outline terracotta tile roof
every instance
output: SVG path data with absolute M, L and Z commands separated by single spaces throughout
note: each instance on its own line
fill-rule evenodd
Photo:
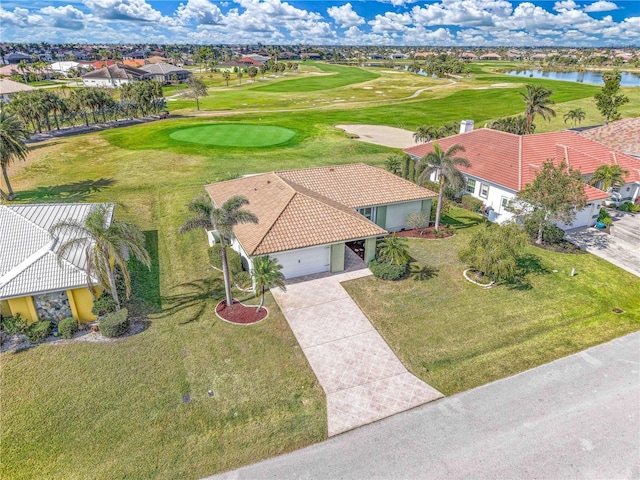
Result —
M 584 137 L 598 142 L 611 148 L 630 154 L 640 156 L 640 117 L 624 119 L 602 126 L 582 131 L 580 135 Z
M 631 156 L 580 135 L 572 131 L 567 131 L 521 136 L 484 128 L 456 135 L 403 150 L 414 156 L 421 157 L 433 150 L 433 143 L 438 142 L 444 150 L 455 144 L 462 144 L 466 152 L 459 154 L 468 159 L 471 164 L 470 168 L 460 167 L 461 171 L 472 176 L 492 182 L 517 192 L 533 180 L 543 162 L 549 159 L 566 159 L 571 167 L 580 171 L 582 175 L 590 175 L 600 166 L 606 164 L 618 164 L 630 173 L 625 177 L 627 182 L 640 182 L 640 160 Z
M 407 201 L 437 197 L 436 193 L 407 181 L 383 169 L 365 164 L 348 164 L 343 165 L 283 171 L 277 172 L 278 176 L 309 189 L 350 208 L 374 206 Z
M 259 224 L 239 224 L 234 230 L 237 239 L 249 255 L 262 255 L 270 253 L 383 235 L 387 232 L 355 211 L 354 207 L 360 207 L 431 198 L 437 196 L 432 192 L 417 186 L 381 169 L 362 164 L 294 170 L 256 175 L 205 186 L 214 203 L 219 206 L 232 196 L 240 194 L 246 196 L 250 203 L 247 208 L 259 218 Z M 383 185 L 384 178 L 389 183 Z

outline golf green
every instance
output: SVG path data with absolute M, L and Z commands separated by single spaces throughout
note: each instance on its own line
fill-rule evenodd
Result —
M 171 133 L 170 138 L 181 141 L 206 145 L 226 146 L 237 147 L 263 147 L 281 144 L 286 142 L 297 134 L 294 130 L 282 127 L 276 126 L 245 124 L 210 124 L 200 126 L 181 129 Z

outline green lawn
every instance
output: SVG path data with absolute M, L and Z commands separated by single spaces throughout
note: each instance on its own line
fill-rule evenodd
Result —
M 531 246 L 526 250 L 527 258 L 523 264 L 528 270 L 521 283 L 484 289 L 469 282 L 462 277 L 464 266 L 457 260 L 457 253 L 472 233 L 479 216 L 460 209 L 453 209 L 449 223 L 457 224 L 457 236 L 441 240 L 410 240 L 412 257 L 427 268 L 427 280 L 406 279 L 396 282 L 383 281 L 370 277 L 347 282 L 343 285 L 410 371 L 445 394 L 449 395 L 511 375 L 640 329 L 640 279 L 590 254 L 571 255 L 551 252 Z M 612 312 L 615 307 L 625 312 L 619 315 Z M 571 268 L 576 268 L 577 276 L 570 277 Z
M 277 126 L 259 125 L 233 124 L 211 124 L 194 127 L 185 128 L 174 131 L 170 134 L 170 138 L 179 141 L 204 145 L 209 145 L 239 147 L 248 148 L 281 145 L 292 139 L 296 133 L 294 130 Z

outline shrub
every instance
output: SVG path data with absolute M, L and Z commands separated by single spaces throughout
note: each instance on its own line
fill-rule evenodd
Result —
M 78 331 L 78 322 L 75 318 L 69 317 L 62 320 L 58 323 L 58 328 L 59 336 L 64 339 L 68 339 L 72 338 L 73 334 Z
M 609 213 L 605 208 L 601 208 L 599 212 L 598 218 L 597 220 L 604 223 L 605 219 L 611 219 L 611 217 Z
M 482 208 L 483 204 L 482 200 L 480 200 L 468 194 L 464 194 L 461 198 L 461 207 L 474 212 L 480 212 L 481 208 Z
M 27 337 L 31 343 L 37 343 L 41 342 L 49 336 L 52 332 L 53 324 L 49 321 L 38 321 L 31 324 L 25 332 Z
M 92 313 L 97 316 L 100 317 L 116 311 L 117 305 L 115 301 L 111 295 L 106 292 L 104 292 L 100 297 L 95 300 L 92 309 Z
M 230 247 L 226 246 L 228 264 L 231 275 L 233 276 L 243 271 L 242 261 L 240 255 Z M 215 245 L 209 248 L 208 252 L 211 265 L 215 268 L 222 270 L 222 260 L 221 249 L 222 245 L 220 243 L 216 243 Z
M 111 338 L 122 336 L 126 333 L 129 327 L 128 310 L 123 308 L 107 315 L 99 321 L 99 329 L 103 336 Z
M 564 238 L 564 231 L 555 225 L 546 225 L 543 230 L 543 242 L 549 244 L 557 244 L 562 242 Z M 528 217 L 524 223 L 524 229 L 527 234 L 532 240 L 537 239 L 539 226 L 538 220 L 532 217 Z
M 625 212 L 639 212 L 640 210 L 640 205 L 635 204 L 629 201 L 626 201 L 619 206 L 618 209 Z
M 244 289 L 251 287 L 252 283 L 252 278 L 250 273 L 245 271 L 241 271 L 243 272 L 236 273 L 233 277 L 234 284 L 239 288 Z
M 4 317 L 1 325 L 7 334 L 13 335 L 16 334 L 22 334 L 26 332 L 28 325 L 26 321 L 22 318 L 20 314 L 16 314 L 18 315 L 8 317 Z
M 445 198 L 443 198 L 441 208 L 441 219 L 448 215 L 451 207 L 451 202 Z M 433 223 L 435 220 L 437 209 L 437 199 L 433 199 L 430 214 L 430 219 Z
M 403 277 L 406 272 L 407 268 L 407 263 L 397 265 L 386 262 L 382 262 L 378 259 L 374 259 L 370 261 L 368 266 L 372 272 L 375 277 L 386 280 L 397 280 Z
M 437 182 L 433 182 L 428 180 L 424 180 L 420 185 L 428 189 L 437 194 L 439 193 L 440 186 Z M 444 197 L 449 200 L 455 200 L 457 196 L 454 189 L 447 185 L 444 191 Z
M 411 229 L 415 229 L 422 230 L 426 229 L 429 225 L 430 219 L 426 212 L 420 211 L 413 211 L 408 214 L 406 218 L 406 225 Z

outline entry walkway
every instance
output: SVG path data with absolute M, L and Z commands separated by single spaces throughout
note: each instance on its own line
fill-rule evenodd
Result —
M 272 292 L 326 394 L 327 408 L 328 434 L 332 436 L 412 408 L 444 396 L 439 392 L 409 373 L 341 285 L 343 281 L 362 277 L 372 274 L 358 257 L 347 247 L 346 252 L 346 271 L 339 274 L 316 274 L 287 281 L 286 292 L 276 288 Z

